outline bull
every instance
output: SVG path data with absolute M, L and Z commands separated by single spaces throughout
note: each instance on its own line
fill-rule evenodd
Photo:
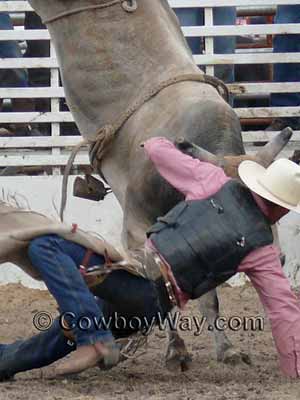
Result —
M 166 213 L 182 199 L 181 195 L 168 185 L 155 171 L 140 149 L 139 144 L 152 136 L 163 136 L 171 140 L 181 136 L 219 157 L 226 155 L 244 155 L 240 123 L 236 114 L 223 98 L 226 94 L 226 87 L 215 79 L 205 76 L 195 63 L 182 33 L 176 17 L 166 0 L 51 0 L 51 8 L 47 0 L 28 0 L 32 6 L 41 17 L 48 28 L 55 48 L 68 104 L 85 142 L 90 144 L 91 161 L 95 169 L 110 185 L 124 212 L 123 231 L 122 235 L 124 246 L 130 250 L 137 250 L 142 247 L 147 229 L 153 224 L 157 217 Z M 172 333 L 167 359 L 167 366 L 172 369 L 177 367 L 186 368 L 189 358 L 184 343 L 176 333 Z M 219 361 L 242 360 L 242 354 L 234 348 L 224 332 L 215 331 L 217 357 Z M 217 294 L 214 290 L 200 300 L 200 310 L 210 321 L 215 320 L 219 314 Z M 270 160 L 277 153 L 272 149 Z M 267 160 L 263 154 L 260 159 Z M 227 166 L 231 165 L 227 158 Z

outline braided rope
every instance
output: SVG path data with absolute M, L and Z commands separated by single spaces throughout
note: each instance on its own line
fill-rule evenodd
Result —
M 141 97 L 138 99 L 116 120 L 115 124 L 108 124 L 104 126 L 97 132 L 97 138 L 93 141 L 82 140 L 72 151 L 65 169 L 63 178 L 60 214 L 61 221 L 63 221 L 63 216 L 67 201 L 67 188 L 69 175 L 74 161 L 77 154 L 83 146 L 90 144 L 90 156 L 91 164 L 95 170 L 97 170 L 102 160 L 112 144 L 116 135 L 130 117 L 143 105 L 164 89 L 170 86 L 181 82 L 194 81 L 208 84 L 214 87 L 227 102 L 229 98 L 229 92 L 227 86 L 220 80 L 214 77 L 198 73 L 200 74 L 186 74 L 177 76 L 161 82 L 156 86 L 152 88 Z
M 183 74 L 185 75 L 180 75 L 161 82 L 157 85 L 146 92 L 143 96 L 139 98 L 122 114 L 119 117 L 114 124 L 109 124 L 102 127 L 97 133 L 97 137 L 95 141 L 91 146 L 90 151 L 90 156 L 91 164 L 94 166 L 101 162 L 112 143 L 114 138 L 118 132 L 130 117 L 144 105 L 148 101 L 159 93 L 164 89 L 172 85 L 182 82 L 193 81 L 205 83 L 213 86 L 227 102 L 228 101 L 229 95 L 227 86 L 217 78 L 203 74 Z

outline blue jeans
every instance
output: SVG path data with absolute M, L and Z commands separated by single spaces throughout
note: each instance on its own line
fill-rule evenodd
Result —
M 27 71 L 23 69 L 10 69 L 6 70 L 0 70 L 0 87 L 28 87 L 28 78 Z M 0 58 L 17 58 L 22 57 L 21 51 L 17 41 L 0 41 Z M 8 13 L 0 13 L 0 30 L 12 30 L 13 26 L 10 17 Z
M 203 8 L 176 8 L 175 12 L 182 26 L 200 26 L 204 25 L 204 12 Z M 216 7 L 213 12 L 215 25 L 235 25 L 236 21 L 236 7 Z M 230 54 L 235 52 L 236 41 L 235 37 L 218 37 L 214 39 L 214 51 L 218 54 Z M 234 81 L 234 66 L 216 66 L 215 68 L 216 76 L 226 82 L 229 83 Z M 203 50 L 200 38 L 196 37 L 188 37 L 187 40 L 193 54 L 201 54 Z
M 150 321 L 159 313 L 165 314 L 169 309 L 162 309 L 158 299 L 156 288 L 152 282 L 139 276 L 135 276 L 125 271 L 114 271 L 100 284 L 93 290 L 98 299 L 94 298 L 88 291 L 77 269 L 87 249 L 83 247 L 55 236 L 55 235 L 42 237 L 31 242 L 30 257 L 32 262 L 39 262 L 39 270 L 47 280 L 52 280 L 50 287 L 62 307 L 79 312 L 95 312 L 97 316 L 103 315 L 106 321 L 111 320 L 111 330 L 115 338 L 126 337 L 144 327 L 131 326 L 127 323 L 133 318 L 145 319 Z M 28 339 L 17 341 L 11 344 L 0 344 L 0 381 L 20 372 L 46 366 L 65 356 L 76 349 L 76 344 L 70 343 L 63 333 L 59 320 L 56 320 L 50 329 Z M 103 262 L 103 257 L 94 255 L 90 261 L 90 265 L 95 265 Z M 100 332 L 101 340 L 108 337 L 109 331 Z M 116 324 L 119 317 L 126 321 L 126 327 L 122 324 Z M 84 300 L 88 304 L 81 304 Z M 52 254 L 55 249 L 56 254 Z
M 293 63 L 289 64 L 274 64 L 274 82 L 300 82 L 300 63 Z M 276 35 L 274 39 L 274 53 L 285 52 L 300 52 L 300 37 L 299 33 L 294 35 Z M 285 5 L 283 6 L 278 6 L 276 18 L 275 22 L 280 24 L 291 23 L 300 23 L 300 5 Z M 271 94 L 271 106 L 300 106 L 300 93 L 288 93 L 278 94 Z
M 64 335 L 59 323 L 58 318 L 49 330 L 45 331 L 26 340 L 19 340 L 11 344 L 0 344 L 0 382 L 14 376 L 14 374 L 32 369 L 39 368 L 50 364 L 65 356 L 76 349 L 76 345 L 68 340 Z
M 83 345 L 92 344 L 98 341 L 104 342 L 108 340 L 112 340 L 112 336 L 110 330 L 97 329 L 94 323 L 89 327 L 79 327 L 77 323 L 83 316 L 91 321 L 95 318 L 101 318 L 103 315 L 96 302 L 94 297 L 88 288 L 79 270 L 81 264 L 86 253 L 86 249 L 72 242 L 66 240 L 56 235 L 49 235 L 40 237 L 31 241 L 28 250 L 28 255 L 32 264 L 39 273 L 44 281 L 48 289 L 58 303 L 61 314 L 68 313 L 74 314 L 71 322 L 71 316 L 67 321 L 69 325 L 72 329 L 77 345 Z M 90 260 L 90 265 L 102 265 L 104 262 L 104 257 L 99 255 L 93 255 Z

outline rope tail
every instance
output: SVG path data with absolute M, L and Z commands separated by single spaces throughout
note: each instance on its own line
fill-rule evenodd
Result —
M 73 149 L 68 160 L 68 162 L 65 169 L 62 184 L 61 200 L 60 213 L 60 218 L 63 223 L 63 218 L 66 205 L 67 201 L 67 193 L 68 183 L 70 172 L 76 157 L 81 148 L 85 146 L 89 143 L 87 140 L 83 140 L 77 144 Z

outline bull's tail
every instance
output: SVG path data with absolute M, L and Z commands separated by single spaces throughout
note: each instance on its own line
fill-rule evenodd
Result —
M 68 182 L 71 169 L 75 160 L 76 156 L 82 147 L 86 146 L 89 142 L 88 141 L 84 139 L 75 146 L 71 153 L 66 166 L 63 177 L 62 186 L 61 199 L 60 214 L 60 218 L 63 223 L 63 216 L 67 201 L 67 194 Z

